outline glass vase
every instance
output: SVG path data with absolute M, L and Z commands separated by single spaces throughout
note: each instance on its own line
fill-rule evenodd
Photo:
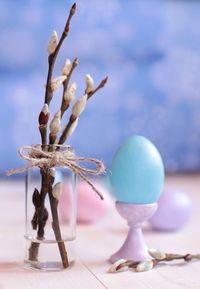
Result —
M 76 234 L 76 212 L 77 208 L 76 187 L 76 174 L 65 168 L 50 167 L 42 168 L 37 167 L 28 170 L 25 179 L 25 236 L 26 244 L 25 261 L 26 267 L 46 271 L 56 271 L 65 269 L 69 267 L 74 263 L 75 259 L 74 245 Z M 47 145 L 44 149 L 53 153 L 59 147 L 60 151 L 72 150 L 72 148 L 68 146 L 53 146 Z M 67 210 L 68 219 L 63 220 L 62 215 L 63 217 L 64 210 Z

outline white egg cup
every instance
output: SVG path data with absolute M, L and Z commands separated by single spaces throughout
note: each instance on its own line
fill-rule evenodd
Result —
M 143 222 L 149 219 L 155 212 L 157 208 L 157 203 L 147 204 L 129 204 L 121 202 L 116 202 L 116 208 L 119 214 L 125 219 L 126 219 L 129 227 L 128 235 L 124 243 L 120 249 L 114 254 L 110 257 L 109 261 L 113 263 L 120 259 L 132 260 L 137 261 L 142 261 L 146 259 L 151 259 L 151 256 L 149 255 L 147 247 L 144 240 L 142 231 L 141 227 Z

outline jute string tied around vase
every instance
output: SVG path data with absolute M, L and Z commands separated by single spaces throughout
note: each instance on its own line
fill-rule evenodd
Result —
M 24 146 L 20 148 L 18 152 L 20 156 L 24 159 L 28 161 L 28 165 L 22 168 L 8 170 L 7 173 L 8 176 L 15 174 L 24 172 L 32 168 L 38 167 L 42 169 L 47 169 L 55 167 L 66 167 L 77 175 L 83 180 L 88 183 L 93 190 L 98 194 L 101 199 L 103 199 L 102 195 L 85 174 L 99 175 L 105 172 L 105 167 L 102 161 L 98 160 L 94 158 L 83 157 L 79 157 L 74 154 L 70 146 L 66 146 L 64 150 L 44 151 L 39 144 L 38 146 Z M 96 169 L 91 169 L 78 165 L 77 162 L 81 162 L 93 163 L 96 165 Z M 55 148 L 59 148 L 59 146 L 55 146 Z

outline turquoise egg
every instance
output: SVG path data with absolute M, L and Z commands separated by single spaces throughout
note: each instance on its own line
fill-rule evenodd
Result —
M 164 182 L 164 167 L 162 159 L 157 149 L 149 140 L 144 137 L 140 136 L 132 136 L 120 146 L 113 159 L 111 167 L 111 173 L 110 180 L 112 189 L 112 193 L 117 201 L 134 204 L 148 204 L 156 202 L 161 194 Z

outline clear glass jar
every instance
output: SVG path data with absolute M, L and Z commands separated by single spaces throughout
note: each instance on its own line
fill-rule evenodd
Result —
M 72 265 L 75 260 L 74 244 L 76 235 L 76 212 L 77 208 L 76 185 L 76 174 L 65 168 L 42 168 L 44 169 L 38 167 L 28 170 L 25 180 L 25 192 L 26 196 L 25 201 L 25 234 L 26 246 L 25 261 L 26 267 L 47 271 L 55 271 L 67 268 Z M 47 145 L 45 148 L 46 151 L 56 151 L 57 147 L 61 151 L 73 150 L 68 146 Z

